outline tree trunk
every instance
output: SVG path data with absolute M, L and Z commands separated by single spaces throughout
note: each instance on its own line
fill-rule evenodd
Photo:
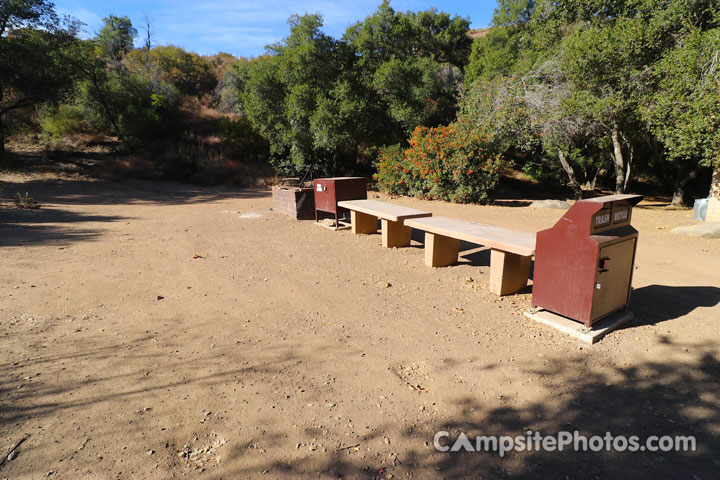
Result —
M 625 167 L 619 135 L 619 125 L 615 122 L 612 129 L 611 136 L 614 148 L 613 153 L 613 158 L 615 166 L 616 182 L 616 193 L 624 193 L 625 179 Z
M 709 196 L 710 198 L 714 198 L 720 200 L 720 163 L 715 169 L 713 174 Z
M 96 72 L 92 71 L 91 75 L 93 86 L 95 89 L 98 97 L 97 101 L 98 101 L 106 114 L 107 118 L 111 125 L 118 138 L 122 138 L 122 134 L 107 102 L 104 95 L 98 78 Z
M 680 207 L 684 205 L 684 197 L 685 193 L 684 188 L 685 186 L 683 181 L 675 186 L 671 203 L 671 206 Z
M 558 155 L 563 168 L 568 176 L 570 185 L 575 195 L 575 199 L 582 199 L 582 189 L 580 185 L 575 176 L 573 169 L 567 161 L 562 149 L 558 149 Z
M 688 169 L 689 167 L 681 163 L 678 168 L 671 205 L 679 207 L 684 205 L 684 199 L 687 187 L 690 182 L 697 177 L 698 174 L 704 167 L 698 164 L 688 174 Z
M 2 111 L 0 111 L 0 155 L 5 154 L 5 138 L 4 127 L 2 121 L 2 115 L 5 113 Z M 0 108 L 2 108 L 2 103 L 4 98 L 3 93 L 2 86 L 0 86 Z
M 632 169 L 632 165 L 634 157 L 634 150 L 632 144 L 628 144 L 628 158 L 626 166 L 624 183 L 623 188 L 624 193 L 627 191 L 629 182 L 631 177 Z
M 3 155 L 5 152 L 5 138 L 4 129 L 2 121 L 2 115 L 0 115 L 0 155 Z
M 720 222 L 720 163 L 715 169 L 713 174 L 709 196 L 706 219 L 706 221 L 713 222 Z

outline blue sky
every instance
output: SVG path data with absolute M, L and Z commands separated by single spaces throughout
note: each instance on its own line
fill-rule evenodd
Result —
M 322 13 L 324 17 L 324 32 L 339 38 L 348 26 L 366 17 L 376 9 L 382 0 L 348 2 L 328 0 L 273 0 L 239 1 L 219 0 L 203 1 L 181 0 L 138 1 L 76 0 L 57 0 L 55 4 L 57 13 L 74 16 L 86 24 L 86 34 L 91 37 L 101 28 L 103 18 L 112 13 L 119 16 L 128 16 L 140 33 L 144 13 L 148 15 L 151 20 L 155 45 L 174 44 L 203 55 L 223 51 L 239 56 L 256 56 L 262 54 L 265 46 L 280 40 L 289 34 L 287 19 L 293 13 Z M 478 0 L 470 1 L 452 0 L 440 2 L 427 0 L 391 0 L 391 6 L 397 11 L 414 11 L 425 10 L 434 6 L 439 10 L 471 19 L 471 28 L 485 27 L 490 23 L 496 0 Z

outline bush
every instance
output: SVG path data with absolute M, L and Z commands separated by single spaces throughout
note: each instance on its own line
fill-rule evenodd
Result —
M 66 104 L 60 104 L 55 108 L 50 106 L 46 106 L 41 109 L 38 116 L 40 128 L 44 134 L 53 139 L 59 139 L 68 135 L 87 132 L 90 128 L 86 121 L 86 117 L 82 107 L 76 105 Z
M 162 138 L 167 135 L 169 121 L 176 112 L 179 95 L 172 85 L 163 83 L 155 84 L 148 79 L 141 75 L 119 75 L 117 83 L 111 82 L 117 115 L 118 125 L 123 136 L 145 139 Z
M 152 162 L 159 167 L 165 177 L 176 180 L 202 184 L 214 184 L 227 175 L 228 163 L 219 145 L 208 142 L 205 138 L 188 133 L 182 137 L 169 141 L 158 142 L 153 146 L 157 151 L 151 155 Z
M 33 197 L 26 192 L 24 196 L 18 192 L 16 195 L 16 207 L 23 209 L 37 209 L 41 207 L 39 203 L 35 201 Z
M 471 129 L 456 123 L 446 126 L 432 128 L 417 126 L 410 141 L 410 147 L 404 150 L 398 145 L 382 150 L 376 165 L 378 172 L 374 177 L 382 190 L 392 193 L 463 203 L 483 203 L 491 200 L 498 182 L 501 163 L 501 156 L 490 147 L 489 141 L 491 137 L 480 129 Z
M 237 159 L 228 154 L 227 148 L 219 141 L 218 137 L 204 137 L 187 132 L 183 137 L 177 139 L 154 142 L 149 160 L 154 167 L 158 167 L 164 177 L 180 181 L 201 185 L 215 185 L 220 183 L 255 187 L 262 187 L 267 185 L 269 177 L 274 176 L 274 172 L 263 162 L 251 162 Z
M 200 97 L 204 94 L 212 93 L 217 84 L 217 79 L 212 69 L 212 65 L 209 61 L 195 53 L 186 51 L 179 47 L 169 45 L 167 46 L 158 46 L 150 50 L 138 49 L 130 51 L 124 58 L 124 64 L 130 72 L 139 73 L 148 78 L 155 84 L 164 83 L 170 84 L 182 94 Z
M 547 156 L 542 158 L 539 162 L 531 161 L 527 161 L 522 165 L 521 170 L 532 180 L 537 183 L 553 185 L 564 185 L 566 182 L 566 175 L 563 169 L 557 165 L 559 162 L 555 156 L 548 158 Z
M 245 116 L 234 119 L 224 117 L 219 119 L 218 126 L 218 135 L 221 140 L 223 145 L 231 152 L 234 158 L 254 163 L 260 161 L 265 161 L 269 155 L 269 143 L 255 130 L 250 122 Z
M 117 135 L 124 138 L 151 139 L 163 138 L 167 136 L 171 122 L 177 114 L 179 98 L 179 93 L 172 85 L 165 83 L 154 83 L 148 78 L 140 74 L 131 74 L 123 70 L 109 70 L 102 72 L 100 80 L 93 82 L 87 79 L 78 85 L 77 100 L 87 122 L 93 131 Z

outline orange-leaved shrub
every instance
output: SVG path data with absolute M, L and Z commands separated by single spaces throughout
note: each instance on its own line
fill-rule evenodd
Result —
M 498 182 L 501 163 L 501 157 L 492 146 L 490 133 L 477 128 L 469 128 L 456 122 L 449 125 L 430 128 L 417 126 L 409 142 L 409 148 L 403 150 L 398 144 L 381 150 L 376 164 L 377 172 L 374 177 L 377 181 L 380 189 L 389 193 L 462 203 L 484 203 L 491 200 Z

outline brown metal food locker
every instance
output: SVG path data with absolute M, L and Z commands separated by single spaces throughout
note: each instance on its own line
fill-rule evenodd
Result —
M 333 214 L 335 221 L 335 229 L 339 228 L 339 213 L 347 211 L 336 204 L 341 201 L 352 200 L 367 199 L 367 179 L 364 177 L 335 177 L 333 178 L 320 178 L 313 181 L 314 190 L 315 212 L 315 218 L 318 222 L 318 212 L 324 212 Z

